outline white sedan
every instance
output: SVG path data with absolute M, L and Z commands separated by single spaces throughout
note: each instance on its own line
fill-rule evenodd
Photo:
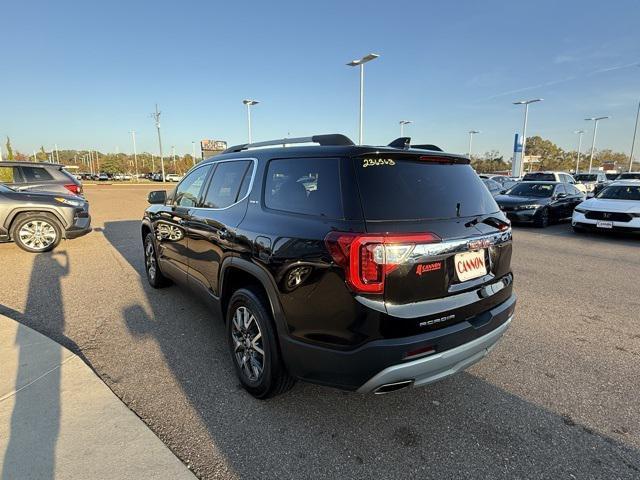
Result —
M 640 180 L 623 180 L 614 182 L 599 192 L 596 196 L 581 203 L 573 210 L 572 225 L 575 231 L 580 232 L 586 230 L 640 232 Z

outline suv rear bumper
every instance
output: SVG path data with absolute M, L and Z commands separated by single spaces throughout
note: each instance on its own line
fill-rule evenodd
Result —
M 296 377 L 311 382 L 349 390 L 372 391 L 382 385 L 396 381 L 413 380 L 417 386 L 438 380 L 465 368 L 481 359 L 499 339 L 511 322 L 517 298 L 512 294 L 506 301 L 487 311 L 467 320 L 442 328 L 409 337 L 374 340 L 354 350 L 343 351 L 302 342 L 287 336 L 281 338 L 281 347 L 284 360 L 290 373 Z M 417 359 L 413 356 L 407 359 L 410 352 L 431 347 L 435 353 Z
M 409 362 L 388 367 L 367 381 L 367 382 L 357 390 L 362 393 L 376 392 L 379 388 L 389 384 L 406 383 L 406 385 L 421 386 L 437 381 L 467 368 L 480 360 L 487 355 L 501 337 L 508 327 L 513 317 L 512 315 L 508 320 L 491 332 L 472 341 L 447 351 Z

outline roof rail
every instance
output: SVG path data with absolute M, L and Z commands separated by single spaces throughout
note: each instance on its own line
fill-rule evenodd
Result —
M 326 134 L 322 135 L 317 135 L 306 137 L 286 138 L 253 143 L 236 145 L 228 148 L 222 153 L 238 152 L 249 149 L 270 146 L 304 143 L 316 143 L 322 146 L 351 146 L 355 145 L 349 138 L 341 134 Z
M 410 149 L 408 148 L 417 149 L 427 150 L 434 151 L 443 151 L 442 149 L 436 146 L 431 144 L 427 144 L 411 145 L 411 137 L 400 137 L 388 144 L 388 147 L 402 149 Z

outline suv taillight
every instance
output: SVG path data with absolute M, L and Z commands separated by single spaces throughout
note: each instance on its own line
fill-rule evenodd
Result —
M 433 233 L 409 234 L 361 234 L 346 232 L 330 232 L 325 238 L 325 244 L 335 263 L 343 267 L 345 271 L 346 282 L 352 290 L 359 293 L 380 294 L 384 292 L 385 277 L 407 259 L 417 244 L 440 242 L 440 238 Z
M 76 195 L 80 195 L 82 192 L 82 187 L 78 185 L 74 184 L 67 184 L 63 186 L 72 193 Z

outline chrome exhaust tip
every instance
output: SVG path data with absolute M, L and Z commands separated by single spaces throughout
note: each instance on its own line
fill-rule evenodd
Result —
M 376 388 L 373 392 L 376 395 L 380 395 L 390 393 L 404 389 L 409 387 L 413 385 L 414 380 L 406 380 L 382 385 Z

